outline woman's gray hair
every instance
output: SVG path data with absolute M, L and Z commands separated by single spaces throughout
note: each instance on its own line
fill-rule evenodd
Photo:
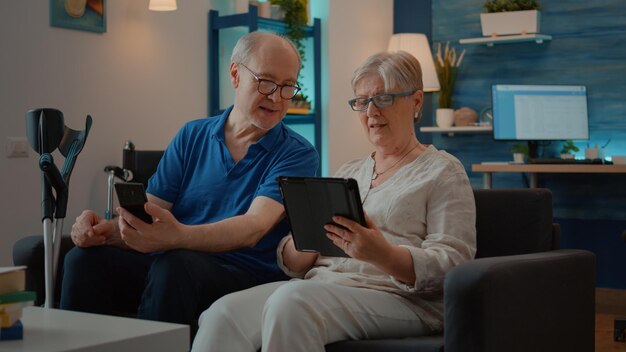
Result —
M 399 51 L 395 52 L 380 52 L 373 55 L 368 58 L 355 70 L 352 82 L 352 87 L 354 91 L 358 82 L 365 77 L 374 74 L 380 76 L 384 82 L 386 92 L 398 88 L 404 91 L 415 91 L 423 89 L 422 72 L 419 61 L 412 55 L 404 51 Z
M 402 92 L 423 90 L 422 70 L 419 61 L 412 55 L 404 51 L 398 51 L 396 52 L 379 52 L 369 57 L 356 69 L 351 83 L 354 92 L 359 81 L 367 76 L 374 75 L 380 76 L 384 83 L 384 87 L 387 92 L 393 89 L 400 89 Z M 415 113 L 414 122 L 417 123 L 421 118 L 421 110 Z
M 274 37 L 279 38 L 292 48 L 297 55 L 299 67 L 302 64 L 299 52 L 293 42 L 289 39 L 283 36 L 264 32 L 255 31 L 246 34 L 238 40 L 233 50 L 231 57 L 231 62 L 246 64 L 253 53 L 260 44 L 264 38 Z

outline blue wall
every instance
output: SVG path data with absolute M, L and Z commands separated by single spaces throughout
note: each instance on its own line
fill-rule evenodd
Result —
M 457 44 L 459 39 L 481 37 L 480 18 L 483 0 L 447 0 L 432 2 L 432 38 L 434 42 L 450 42 L 459 50 L 466 49 L 467 53 L 460 69 L 453 102 L 455 108 L 469 107 L 477 111 L 490 107 L 490 86 L 496 83 L 529 84 L 582 84 L 588 87 L 590 141 L 574 141 L 581 148 L 580 157 L 587 143 L 602 145 L 611 140 L 606 150 L 605 155 L 626 155 L 626 21 L 626 3 L 622 0 L 599 0 L 591 2 L 542 0 L 541 33 L 551 35 L 553 39 L 542 44 L 526 43 L 496 45 L 492 47 Z M 541 186 L 553 190 L 555 221 L 562 224 L 562 247 L 592 250 L 597 256 L 598 273 L 597 287 L 626 288 L 626 244 L 621 238 L 622 231 L 626 229 L 626 175 L 542 175 L 539 180 Z M 509 150 L 512 143 L 493 141 L 491 134 L 477 134 L 448 136 L 439 134 L 420 134 L 420 140 L 430 140 L 439 148 L 449 151 L 462 161 L 475 188 L 482 188 L 482 174 L 471 172 L 471 164 L 486 161 L 511 160 Z M 496 174 L 494 178 L 494 188 L 512 188 L 527 187 L 528 181 L 523 174 Z M 414 21 L 416 17 L 405 7 L 412 3 L 417 9 L 432 1 L 419 1 L 396 0 L 395 13 L 395 20 L 403 22 Z M 555 152 L 561 143 L 556 142 L 544 149 L 546 157 Z

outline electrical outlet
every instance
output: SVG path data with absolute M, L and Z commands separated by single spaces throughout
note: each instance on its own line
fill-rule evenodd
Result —
M 29 158 L 29 151 L 30 147 L 28 142 L 25 137 L 8 137 L 6 148 L 6 156 L 9 158 Z

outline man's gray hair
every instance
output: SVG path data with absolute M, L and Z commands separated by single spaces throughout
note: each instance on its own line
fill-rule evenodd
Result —
M 264 38 L 274 37 L 279 38 L 292 48 L 298 59 L 298 65 L 301 66 L 302 62 L 298 50 L 292 41 L 287 38 L 286 37 L 270 33 L 256 31 L 248 33 L 239 39 L 234 48 L 231 57 L 231 62 L 236 63 L 241 63 L 246 64 L 260 43 Z

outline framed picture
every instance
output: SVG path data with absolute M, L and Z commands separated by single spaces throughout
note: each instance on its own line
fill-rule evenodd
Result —
M 59 27 L 103 33 L 106 32 L 106 23 L 105 0 L 50 0 L 50 26 Z

